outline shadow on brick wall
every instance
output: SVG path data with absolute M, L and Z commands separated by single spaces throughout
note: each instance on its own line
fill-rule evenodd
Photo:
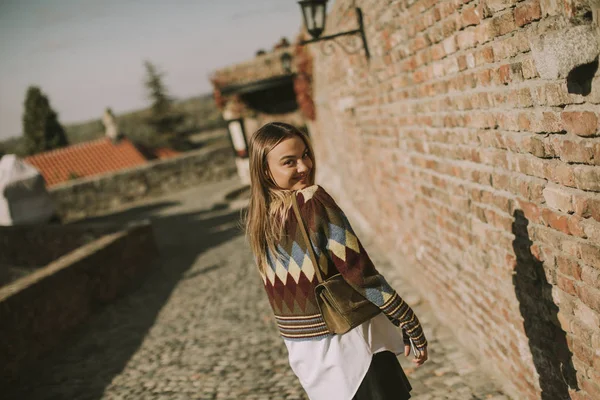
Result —
M 165 305 L 179 281 L 195 276 L 209 273 L 223 266 L 214 265 L 202 270 L 190 270 L 197 258 L 208 250 L 243 234 L 238 225 L 240 210 L 232 211 L 221 205 L 200 211 L 165 215 L 159 215 L 164 204 L 157 206 L 145 206 L 85 221 L 101 223 L 127 222 L 146 218 L 151 220 L 161 256 L 161 266 L 148 276 L 137 290 L 111 304 L 79 327 L 50 354 L 28 369 L 2 393 L 2 399 L 40 399 L 86 399 L 93 400 L 103 398 L 105 390 L 130 362 L 149 363 L 156 360 L 133 361 L 133 357 L 154 324 L 159 312 Z M 135 388 L 137 383 L 134 379 L 118 389 L 126 397 L 137 398 L 143 388 Z M 161 354 L 155 354 L 158 360 Z
M 517 263 L 513 280 L 521 314 L 524 320 L 524 329 L 527 337 L 535 368 L 539 376 L 539 385 L 541 389 L 541 399 L 546 400 L 569 399 L 568 387 L 578 389 L 575 369 L 572 362 L 572 354 L 568 346 L 565 332 L 561 329 L 557 314 L 559 310 L 552 298 L 552 286 L 547 280 L 543 265 L 531 252 L 530 248 L 533 243 L 529 237 L 527 227 L 529 223 L 520 209 L 514 212 L 514 221 L 511 229 L 516 238 L 513 242 Z

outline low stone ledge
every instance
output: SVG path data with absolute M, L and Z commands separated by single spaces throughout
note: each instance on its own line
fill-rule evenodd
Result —
M 96 239 L 106 234 L 115 232 L 123 229 L 122 225 L 110 224 L 96 224 L 58 225 L 48 224 L 38 225 L 0 226 L 0 270 L 3 265 L 38 268 L 46 265 L 75 249 Z
M 186 153 L 182 156 L 165 160 L 158 160 L 142 166 L 124 170 L 109 174 L 58 185 L 50 189 L 50 193 L 56 204 L 58 212 L 63 220 L 73 220 L 101 214 L 141 200 L 204 183 L 229 178 L 237 174 L 233 152 L 229 143 L 217 143 L 206 148 Z
M 103 236 L 69 253 L 46 266 L 0 289 L 0 319 L 2 326 L 0 330 L 0 375 L 7 380 L 13 379 L 22 368 L 54 347 L 71 329 L 79 324 L 93 312 L 139 284 L 144 276 L 157 264 L 159 257 L 151 225 L 146 222 L 121 231 Z

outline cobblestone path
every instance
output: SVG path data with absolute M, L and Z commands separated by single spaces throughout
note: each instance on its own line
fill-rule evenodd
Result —
M 287 352 L 277 332 L 260 279 L 254 268 L 251 255 L 239 226 L 239 214 L 245 200 L 227 200 L 226 195 L 240 188 L 237 178 L 173 194 L 97 220 L 131 220 L 151 217 L 162 256 L 161 267 L 146 279 L 136 291 L 112 304 L 83 324 L 56 350 L 27 371 L 20 382 L 2 390 L 0 396 L 3 400 L 76 399 L 242 399 L 253 400 L 308 399 L 287 363 Z M 370 249 L 371 253 L 381 271 L 415 309 L 422 321 L 430 341 L 430 361 L 416 370 L 403 356 L 401 362 L 414 387 L 413 399 L 507 399 L 487 377 L 482 375 L 476 363 L 459 348 L 449 331 L 436 323 L 427 303 L 419 298 L 414 290 L 403 285 L 398 275 Z

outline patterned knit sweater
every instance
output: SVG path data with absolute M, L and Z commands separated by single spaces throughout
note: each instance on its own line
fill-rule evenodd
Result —
M 321 186 L 313 185 L 300 190 L 295 193 L 303 221 L 309 235 L 316 257 L 322 269 L 323 280 L 340 272 L 349 284 L 366 298 L 378 306 L 391 322 L 402 328 L 406 343 L 410 335 L 418 349 L 427 347 L 427 342 L 418 319 L 412 310 L 378 272 L 354 232 L 345 215 L 328 193 Z M 297 220 L 294 212 L 290 208 L 284 227 L 284 234 L 277 247 L 278 257 L 269 252 L 267 265 L 262 276 L 266 291 L 281 334 L 287 340 L 315 340 L 331 335 L 317 305 L 314 288 L 319 283 Z

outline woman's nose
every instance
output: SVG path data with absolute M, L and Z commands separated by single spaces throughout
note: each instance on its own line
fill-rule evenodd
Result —
M 309 170 L 309 167 L 303 161 L 299 161 L 297 165 L 298 174 L 299 173 L 303 173 Z

